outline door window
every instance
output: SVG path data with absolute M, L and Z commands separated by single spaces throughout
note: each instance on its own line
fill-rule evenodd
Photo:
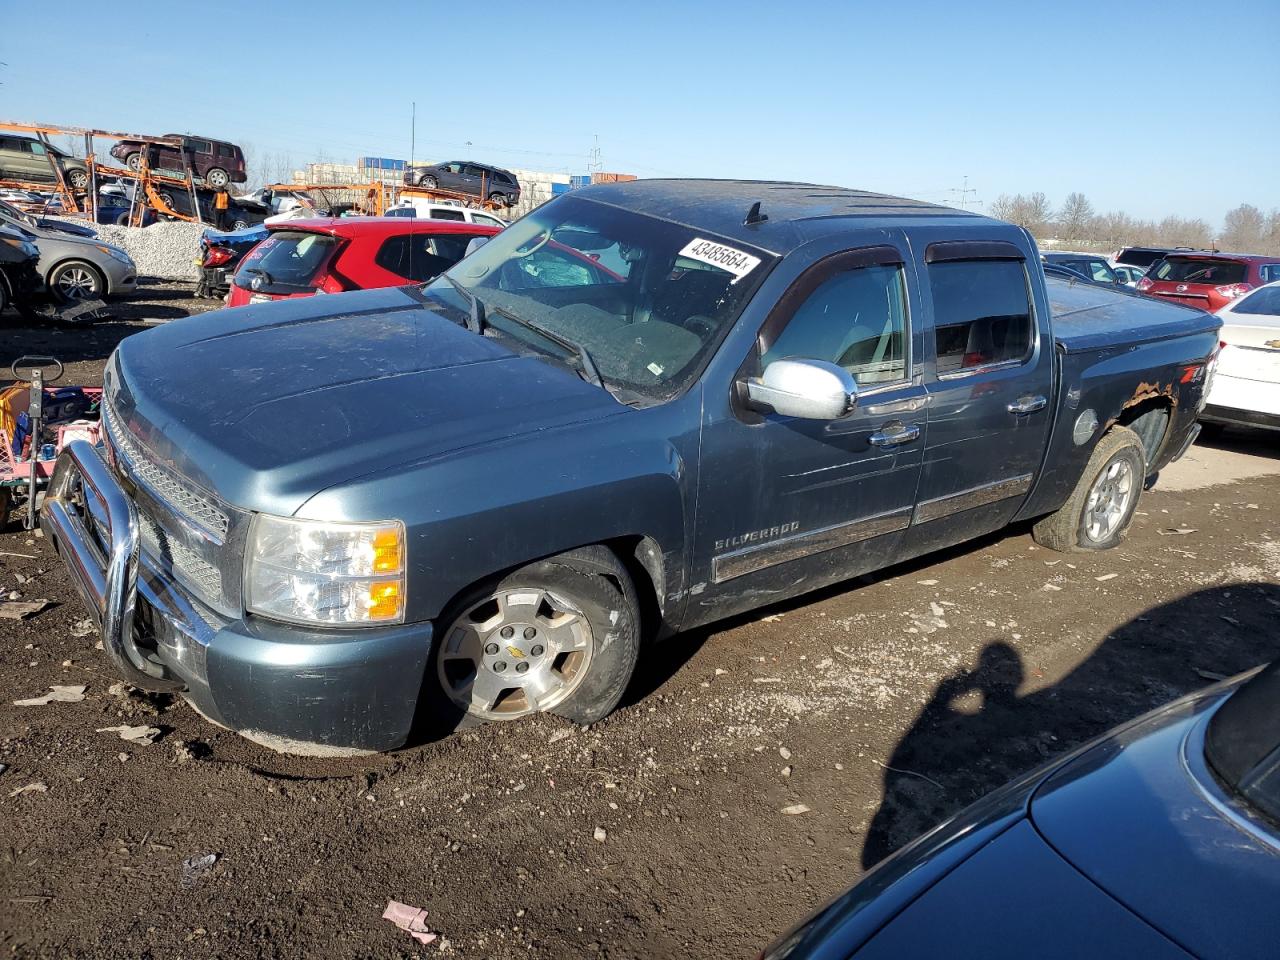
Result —
M 434 278 L 462 259 L 472 236 L 457 234 L 443 235 L 409 234 L 388 238 L 382 245 L 374 259 L 377 264 L 395 274 L 417 282 L 424 282 Z
M 448 172 L 454 174 L 460 174 L 463 168 L 463 164 L 456 162 L 452 162 L 444 165 L 444 169 Z
M 31 153 L 41 157 L 46 156 L 46 150 L 45 145 L 37 141 L 28 141 L 27 146 Z
M 483 168 L 468 164 L 463 171 L 466 176 L 480 177 L 486 174 L 486 172 Z
M 824 360 L 841 366 L 854 376 L 860 387 L 897 382 L 907 379 L 907 329 L 905 284 L 901 265 L 870 265 L 841 272 L 822 282 L 796 310 L 777 338 L 763 354 L 762 365 L 784 358 L 800 358 Z
M 994 364 L 1022 361 L 1030 355 L 1034 341 L 1034 320 L 1030 302 L 1027 278 L 1023 262 L 1015 260 L 959 260 L 932 263 L 927 267 L 934 308 L 934 331 L 938 376 L 961 374 Z

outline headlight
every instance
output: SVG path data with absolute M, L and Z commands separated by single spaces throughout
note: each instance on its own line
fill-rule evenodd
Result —
M 248 611 L 287 622 L 322 625 L 372 625 L 403 622 L 405 605 L 405 550 L 403 525 L 396 521 L 369 523 L 332 523 L 282 518 L 261 514 L 255 517 L 249 535 L 245 581 L 245 601 Z
M 95 245 L 98 250 L 128 265 L 134 265 L 131 257 L 122 249 L 106 245 Z

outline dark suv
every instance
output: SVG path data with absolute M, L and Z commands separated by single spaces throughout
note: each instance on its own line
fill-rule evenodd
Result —
M 437 189 L 465 194 L 492 201 L 507 207 L 515 206 L 520 197 L 520 187 L 514 174 L 504 169 L 467 161 L 453 161 L 437 164 L 412 166 L 407 168 L 403 178 L 406 185 L 422 187 L 429 190 Z
M 225 186 L 229 182 L 245 183 L 247 176 L 243 151 L 237 144 L 180 134 L 164 134 L 165 138 L 180 139 L 195 175 L 204 179 L 207 184 L 213 187 Z M 130 170 L 138 170 L 142 153 L 145 148 L 150 147 L 149 166 L 153 169 L 183 171 L 182 155 L 176 147 L 144 143 L 136 140 L 121 140 L 110 149 L 111 156 L 125 163 Z

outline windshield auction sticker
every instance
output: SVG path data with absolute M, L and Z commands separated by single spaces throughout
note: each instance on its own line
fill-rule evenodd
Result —
M 752 271 L 761 262 L 759 258 L 729 246 L 701 238 L 695 238 L 681 250 L 679 255 L 720 268 L 734 275 L 733 284 Z

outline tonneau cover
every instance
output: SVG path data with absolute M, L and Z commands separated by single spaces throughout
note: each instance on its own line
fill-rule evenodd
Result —
M 1046 276 L 1046 290 L 1052 313 L 1053 330 L 1056 342 L 1067 352 L 1087 351 L 1193 335 L 1214 330 L 1220 326 L 1220 320 L 1215 316 L 1199 309 L 1091 284 Z

